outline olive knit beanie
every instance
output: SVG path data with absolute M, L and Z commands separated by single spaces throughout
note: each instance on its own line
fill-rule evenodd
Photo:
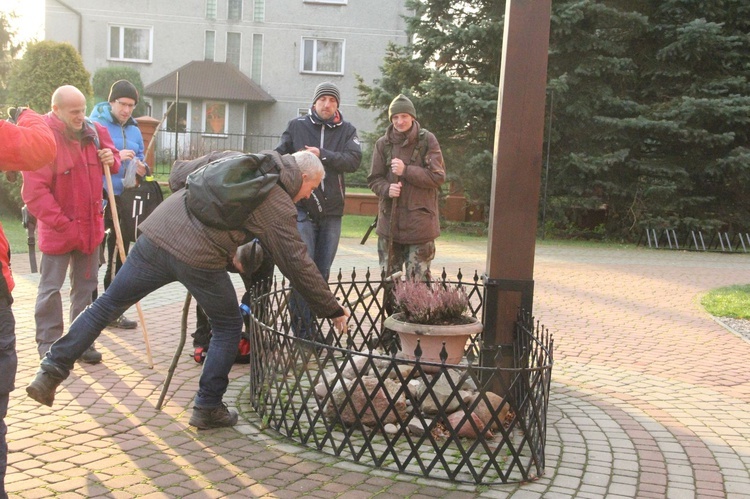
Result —
M 394 114 L 406 113 L 410 115 L 415 119 L 417 118 L 416 113 L 415 107 L 409 98 L 402 94 L 399 94 L 391 103 L 388 110 L 388 114 L 389 122 Z
M 135 86 L 127 80 L 118 80 L 112 84 L 107 102 L 112 102 L 120 98 L 129 98 L 134 100 L 135 104 L 137 104 L 139 100 L 138 92 Z
M 317 100 L 323 96 L 328 95 L 333 97 L 337 100 L 337 105 L 340 105 L 340 92 L 337 86 L 330 82 L 325 82 L 318 84 L 315 90 L 313 101 L 313 106 Z

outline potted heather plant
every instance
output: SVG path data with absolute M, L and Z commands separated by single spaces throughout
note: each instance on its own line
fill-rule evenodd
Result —
M 394 289 L 394 303 L 398 312 L 385 319 L 384 325 L 398 334 L 400 339 L 402 356 L 413 361 L 416 357 L 414 353 L 418 342 L 422 351 L 421 361 L 441 363 L 440 354 L 444 343 L 448 356 L 445 364 L 458 364 L 462 359 L 469 336 L 482 332 L 483 326 L 477 318 L 468 314 L 468 297 L 462 286 L 439 283 L 429 283 L 413 279 L 396 282 Z

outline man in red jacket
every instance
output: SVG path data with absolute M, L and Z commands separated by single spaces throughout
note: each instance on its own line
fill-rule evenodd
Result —
M 40 359 L 44 356 L 53 342 L 61 337 L 64 329 L 62 301 L 60 291 L 70 264 L 70 322 L 91 303 L 93 291 L 98 287 L 98 248 L 104 237 L 102 190 L 103 167 L 115 172 L 119 170 L 120 162 L 119 153 L 105 127 L 86 119 L 86 98 L 75 86 L 65 85 L 54 91 L 52 98 L 52 111 L 43 117 L 52 130 L 57 146 L 57 154 L 53 161 L 40 170 L 24 173 L 22 197 L 30 212 L 37 220 L 39 247 L 42 253 L 39 285 L 35 311 L 36 337 Z M 101 361 L 101 354 L 92 346 L 78 360 L 95 364 Z
M 5 171 L 28 170 L 39 168 L 52 161 L 56 151 L 55 141 L 51 131 L 40 116 L 31 110 L 21 108 L 10 110 L 11 118 L 17 125 L 7 121 L 0 121 L 0 170 Z M 10 246 L 0 223 L 0 497 L 6 497 L 4 482 L 7 465 L 7 448 L 6 437 L 7 429 L 4 419 L 8 409 L 9 393 L 13 390 L 17 365 L 17 355 L 15 349 L 15 321 L 11 307 L 13 301 L 11 293 L 14 287 L 14 282 L 10 267 Z

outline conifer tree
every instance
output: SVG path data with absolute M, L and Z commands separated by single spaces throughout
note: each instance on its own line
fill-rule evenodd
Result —
M 552 5 L 548 85 L 548 116 L 551 120 L 549 174 L 545 179 L 549 224 L 563 229 L 586 222 L 581 215 L 606 206 L 606 230 L 609 235 L 635 240 L 646 227 L 697 228 L 704 230 L 750 230 L 750 199 L 744 190 L 750 179 L 750 4 L 745 0 L 716 0 L 711 2 L 626 0 L 615 2 L 587 0 L 556 0 Z M 383 64 L 383 78 L 372 85 L 360 82 L 361 104 L 385 112 L 388 102 L 398 92 L 414 97 L 420 123 L 436 133 L 444 150 L 449 178 L 459 179 L 473 199 L 488 202 L 489 198 L 505 0 L 415 0 L 408 3 L 415 13 L 407 20 L 413 44 L 404 48 L 392 48 Z
M 40 113 L 49 112 L 52 93 L 61 85 L 74 85 L 87 97 L 92 96 L 92 89 L 90 81 L 91 76 L 85 68 L 81 56 L 70 43 L 63 43 L 48 41 L 42 41 L 29 45 L 21 60 L 14 67 L 11 74 L 8 90 L 10 100 L 18 105 L 27 106 Z

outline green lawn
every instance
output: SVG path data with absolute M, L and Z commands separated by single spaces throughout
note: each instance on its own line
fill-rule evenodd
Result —
M 719 317 L 727 317 L 739 319 L 750 319 L 750 285 L 738 285 L 734 286 L 717 288 L 709 292 L 702 298 L 701 303 L 704 307 L 711 315 Z
M 453 242 L 472 241 L 486 239 L 486 235 L 482 235 L 485 229 L 484 224 L 460 224 L 450 223 L 441 232 L 440 240 Z M 27 253 L 27 240 L 25 230 L 22 226 L 20 218 L 16 218 L 3 213 L 0 217 L 0 221 L 11 244 L 13 253 Z M 371 216 L 347 215 L 343 217 L 342 230 L 342 237 L 349 238 L 361 239 L 375 218 Z M 537 240 L 537 245 L 554 244 L 563 244 L 587 246 L 606 246 L 627 247 L 631 245 L 585 241 Z M 374 241 L 377 237 L 373 231 L 370 236 Z
M 24 253 L 28 252 L 27 239 L 26 232 L 22 225 L 20 218 L 13 217 L 5 213 L 0 213 L 0 223 L 2 223 L 3 229 L 11 245 L 11 249 L 12 253 Z

